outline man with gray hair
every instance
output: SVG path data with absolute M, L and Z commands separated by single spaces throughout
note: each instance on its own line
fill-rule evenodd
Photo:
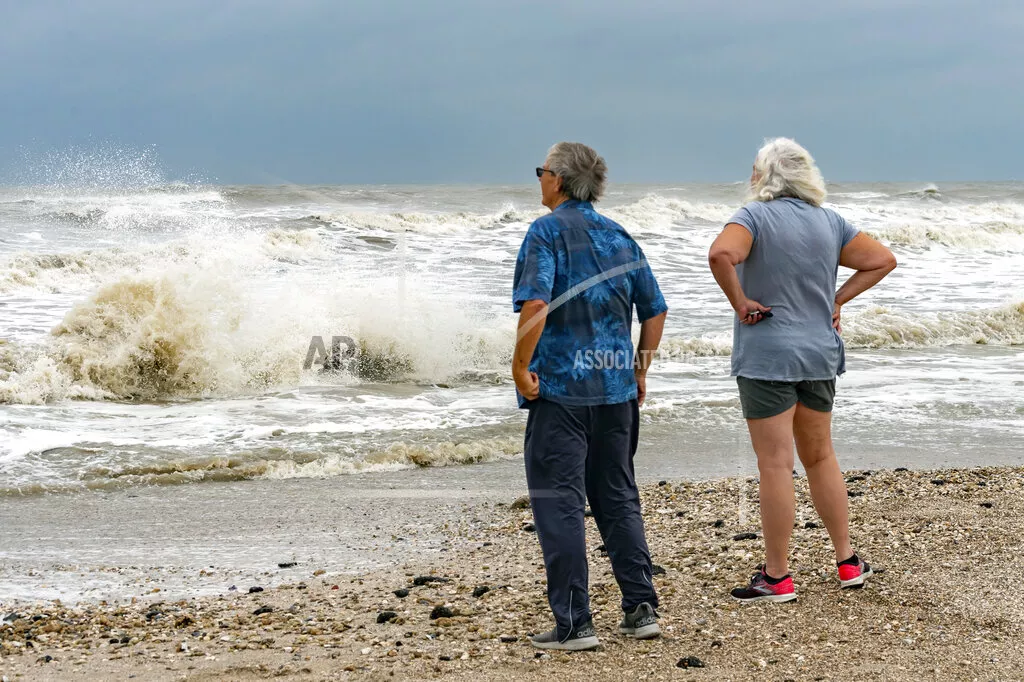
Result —
M 594 150 L 577 142 L 554 144 L 543 167 L 536 168 L 544 204 L 552 212 L 532 222 L 520 249 L 514 274 L 513 305 L 520 316 L 512 369 L 521 408 L 529 409 L 525 439 L 525 464 L 533 516 L 546 567 L 549 603 L 555 616 L 556 629 L 530 638 L 533 645 L 542 649 L 585 650 L 599 645 L 589 609 L 588 576 L 584 523 L 585 501 L 589 501 L 622 594 L 624 617 L 619 632 L 642 639 L 659 636 L 650 554 L 647 546 L 633 464 L 638 441 L 639 408 L 646 395 L 646 373 L 662 336 L 667 306 L 640 247 L 621 226 L 594 211 L 593 204 L 604 192 L 607 166 Z M 641 325 L 639 344 L 634 355 L 631 333 L 634 306 Z

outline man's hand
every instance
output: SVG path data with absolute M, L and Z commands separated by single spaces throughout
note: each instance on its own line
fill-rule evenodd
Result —
M 522 396 L 528 401 L 536 400 L 539 396 L 539 376 L 534 372 L 526 371 L 528 372 L 517 372 L 514 377 L 516 386 Z
M 752 325 L 758 323 L 765 317 L 760 313 L 770 311 L 772 307 L 764 306 L 756 301 L 749 299 L 744 299 L 735 309 L 739 317 L 742 324 Z
M 841 320 L 841 311 L 842 305 L 838 303 L 835 303 L 834 312 L 832 318 L 832 327 L 840 334 L 842 333 Z
M 646 372 L 635 371 L 634 373 L 637 387 L 637 396 L 638 406 L 642 406 L 644 402 L 646 394 Z

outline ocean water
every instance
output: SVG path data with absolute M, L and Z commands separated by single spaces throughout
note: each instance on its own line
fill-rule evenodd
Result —
M 516 322 L 509 301 L 516 251 L 530 220 L 542 214 L 538 186 L 261 187 L 171 183 L 147 177 L 145 182 L 54 183 L 0 188 L 0 496 L 11 498 L 160 485 L 201 485 L 217 481 L 380 475 L 396 470 L 481 464 L 502 472 L 521 452 L 524 414 L 517 410 L 508 372 Z M 880 464 L 1018 461 L 1024 421 L 1024 183 L 903 185 L 883 184 L 830 185 L 829 205 L 894 249 L 901 266 L 879 286 L 846 307 L 843 321 L 849 372 L 840 380 L 835 425 L 839 448 Z M 662 357 L 652 370 L 644 414 L 644 470 L 673 476 L 751 462 L 729 366 L 731 311 L 706 267 L 707 248 L 733 210 L 743 202 L 743 185 L 614 186 L 597 208 L 623 224 L 644 247 L 670 306 Z M 350 337 L 359 346 L 356 360 L 339 372 L 303 368 L 312 338 Z

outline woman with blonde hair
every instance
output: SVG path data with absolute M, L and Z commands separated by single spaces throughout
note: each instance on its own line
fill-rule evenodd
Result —
M 839 213 L 821 206 L 826 196 L 825 183 L 810 153 L 791 139 L 781 138 L 768 141 L 756 155 L 750 180 L 752 201 L 737 211 L 710 248 L 709 263 L 714 276 L 735 310 L 732 368 L 760 474 L 760 504 L 766 559 L 747 586 L 734 589 L 731 595 L 742 601 L 791 601 L 797 597 L 788 565 L 788 548 L 795 517 L 793 443 L 807 475 L 814 506 L 826 526 L 834 548 L 841 588 L 860 587 L 873 571 L 853 550 L 849 535 L 847 491 L 832 442 L 831 423 L 836 377 L 845 372 L 845 354 L 841 334 L 841 307 L 879 282 L 896 267 L 896 259 L 886 247 L 852 227 Z M 836 292 L 838 266 L 857 270 Z

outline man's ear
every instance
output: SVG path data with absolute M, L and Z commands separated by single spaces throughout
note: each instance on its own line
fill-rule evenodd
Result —
M 556 176 L 556 193 L 563 193 L 563 178 L 560 176 Z

